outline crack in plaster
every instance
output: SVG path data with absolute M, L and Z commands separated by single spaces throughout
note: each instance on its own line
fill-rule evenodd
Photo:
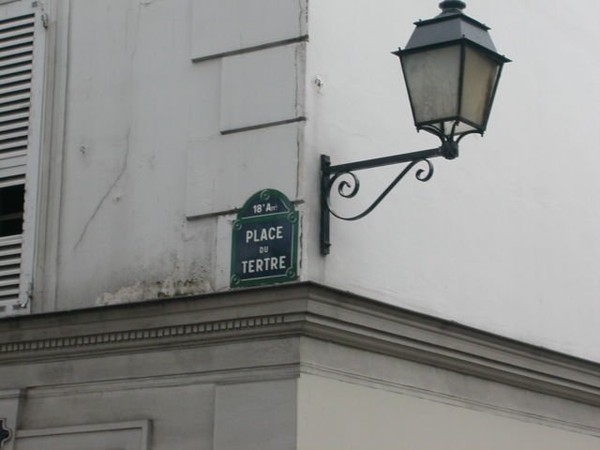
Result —
M 123 176 L 127 168 L 131 144 L 131 125 L 127 132 L 125 139 L 126 149 L 125 154 L 121 168 L 117 176 L 98 203 L 96 207 L 84 226 L 84 227 L 78 239 L 73 248 L 74 252 L 76 250 L 83 240 L 89 227 L 115 187 L 119 182 Z M 132 62 L 135 60 L 137 51 L 137 41 L 139 36 L 140 8 L 136 8 L 132 33 L 134 38 L 132 40 L 128 35 L 128 43 L 132 43 L 132 47 L 130 51 L 130 59 Z M 142 0 L 139 6 L 147 6 L 148 4 L 153 2 L 153 0 Z M 129 17 L 131 13 L 130 8 L 127 8 L 127 16 Z M 130 83 L 134 77 L 133 73 L 130 73 Z M 85 155 L 85 150 L 81 152 Z M 128 17 L 127 22 L 131 21 Z M 133 70 L 133 63 L 132 65 L 132 72 Z
M 115 187 L 119 182 L 123 176 L 127 168 L 129 156 L 130 148 L 130 138 L 131 130 L 128 130 L 127 136 L 125 140 L 126 142 L 126 152 L 124 157 L 122 166 L 118 174 L 98 203 L 96 207 L 91 215 L 88 219 L 76 243 L 73 248 L 75 251 L 84 238 L 86 234 L 89 227 L 102 207 L 109 196 Z

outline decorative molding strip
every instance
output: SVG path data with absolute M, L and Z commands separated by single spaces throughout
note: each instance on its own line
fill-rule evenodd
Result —
M 63 435 L 89 433 L 107 431 L 138 430 L 136 429 L 147 431 L 150 427 L 152 423 L 148 420 L 136 421 L 82 425 L 65 427 L 40 429 L 21 430 L 17 432 L 18 437 L 35 437 Z
M 277 121 L 265 123 L 232 129 L 222 130 L 220 135 L 227 135 L 237 133 L 257 130 L 272 127 L 290 124 L 293 123 L 306 121 L 306 117 L 302 116 L 299 116 L 295 118 Z
M 151 420 L 140 420 L 138 421 L 85 425 L 65 427 L 51 428 L 46 429 L 18 430 L 16 434 L 17 439 L 26 439 L 76 435 L 91 435 L 95 433 L 112 432 L 125 432 L 130 431 L 139 432 L 139 450 L 148 450 L 150 442 L 150 435 L 152 424 Z
M 279 325 L 284 323 L 284 315 L 267 316 L 228 320 L 159 327 L 74 336 L 61 337 L 27 341 L 6 343 L 0 344 L 0 354 L 6 354 L 22 352 L 28 352 L 57 349 L 62 349 L 138 341 L 143 341 L 173 337 L 201 335 L 249 329 L 261 328 Z
M 76 382 L 61 384 L 35 387 L 27 389 L 27 399 L 62 398 L 73 395 L 91 395 L 109 392 L 122 392 L 190 386 L 204 385 L 209 386 L 219 384 L 233 384 L 295 379 L 299 376 L 301 369 L 298 363 L 280 364 L 276 366 L 258 366 L 241 370 L 237 368 L 231 368 L 215 371 L 196 372 L 173 375 L 167 375 L 131 377 L 124 379 Z
M 0 401 L 5 400 L 12 400 L 19 399 L 21 395 L 21 390 L 17 389 L 12 389 L 8 390 L 0 389 Z
M 201 214 L 190 215 L 186 216 L 186 220 L 191 221 L 203 219 L 213 217 L 226 216 L 230 215 L 232 216 L 238 213 L 240 209 L 239 207 L 230 209 L 222 210 L 218 210 Z M 305 203 L 305 199 L 296 199 L 291 201 L 292 204 L 297 207 Z
M 195 63 L 212 60 L 225 57 L 234 56 L 267 49 L 308 41 L 308 35 L 303 35 L 297 37 L 249 47 L 238 49 L 231 51 L 218 53 L 205 56 L 192 58 L 192 62 Z

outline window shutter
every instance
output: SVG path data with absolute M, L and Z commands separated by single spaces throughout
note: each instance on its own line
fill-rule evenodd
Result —
M 25 155 L 27 148 L 31 94 L 32 67 L 33 59 L 33 40 L 35 18 L 33 14 L 26 15 L 0 21 L 0 158 L 19 157 Z
M 8 17 L 0 20 L 0 197 L 0 265 L 0 316 L 29 312 L 29 286 L 32 281 L 38 181 L 39 153 L 41 138 L 41 116 L 44 73 L 40 65 L 34 65 L 34 58 L 43 60 L 45 36 L 39 11 L 13 3 L 0 7 L 1 17 Z M 22 185 L 22 190 L 13 188 Z M 19 7 L 22 11 L 14 11 Z
M 0 238 L 0 312 L 6 312 L 7 306 L 10 304 L 14 305 L 18 301 L 19 295 L 21 257 L 22 245 L 22 235 L 14 235 Z

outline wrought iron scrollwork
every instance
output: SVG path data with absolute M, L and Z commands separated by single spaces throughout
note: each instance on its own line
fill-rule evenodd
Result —
M 321 154 L 321 220 L 320 237 L 321 255 L 329 254 L 330 242 L 329 235 L 330 215 L 345 221 L 354 221 L 369 215 L 408 173 L 419 164 L 424 164 L 424 167 L 418 168 L 415 174 L 417 181 L 425 182 L 431 179 L 434 173 L 433 165 L 429 159 L 436 157 L 443 157 L 449 160 L 457 158 L 459 154 L 459 143 L 465 136 L 476 133 L 483 134 L 478 130 L 456 133 L 460 121 L 455 121 L 451 128 L 449 134 L 444 134 L 444 123 L 427 125 L 418 128 L 433 134 L 441 140 L 441 147 L 421 151 L 336 165 L 331 165 L 329 156 Z M 400 173 L 376 199 L 365 210 L 358 214 L 350 216 L 345 216 L 335 211 L 329 199 L 335 186 L 339 196 L 344 199 L 352 199 L 360 192 L 360 182 L 355 172 L 359 170 L 398 164 L 407 164 Z
M 417 165 L 421 163 L 425 163 L 425 168 L 419 168 L 415 174 L 415 178 L 421 182 L 425 182 L 431 179 L 434 173 L 434 167 L 430 160 L 426 158 L 420 158 L 410 162 L 400 173 L 371 204 L 365 210 L 358 214 L 351 216 L 344 216 L 334 210 L 331 203 L 331 193 L 337 182 L 337 192 L 339 196 L 345 199 L 352 199 L 357 195 L 360 189 L 360 181 L 356 174 L 352 171 L 345 171 L 336 173 L 328 178 L 324 187 L 324 205 L 330 214 L 339 219 L 347 221 L 353 221 L 361 219 L 371 213 L 406 175 Z M 341 180 L 340 179 L 346 176 L 350 178 Z
M 481 132 L 477 131 L 464 132 L 459 135 L 454 135 L 459 122 L 455 122 L 448 136 L 443 134 L 443 124 L 439 124 L 439 128 L 435 126 L 424 126 L 420 128 L 437 136 L 441 141 L 441 146 L 437 148 L 409 153 L 336 165 L 331 165 L 329 156 L 321 154 L 321 221 L 320 238 L 321 254 L 325 255 L 329 253 L 330 243 L 329 235 L 330 221 L 330 215 L 345 221 L 353 221 L 363 218 L 372 212 L 405 176 L 419 164 L 424 165 L 416 171 L 415 176 L 418 181 L 425 182 L 432 178 L 434 171 L 430 158 L 441 157 L 452 159 L 458 157 L 460 140 L 467 135 Z M 344 199 L 351 199 L 357 196 L 360 190 L 360 181 L 355 172 L 360 170 L 403 163 L 407 164 L 399 174 L 377 198 L 363 211 L 355 215 L 345 216 L 334 210 L 330 199 L 333 191 L 337 191 L 338 196 Z

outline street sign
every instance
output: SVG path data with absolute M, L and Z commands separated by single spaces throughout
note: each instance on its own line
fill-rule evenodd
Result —
M 276 283 L 294 280 L 298 277 L 297 267 L 298 214 L 293 205 L 282 192 L 271 189 L 265 189 L 255 194 L 247 200 L 237 216 L 237 220 L 233 223 L 232 239 L 231 287 L 253 286 Z

